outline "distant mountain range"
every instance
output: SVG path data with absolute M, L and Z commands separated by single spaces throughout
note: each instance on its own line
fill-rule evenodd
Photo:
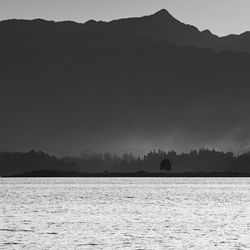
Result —
M 185 24 L 176 19 L 166 10 L 162 9 L 153 15 L 135 18 L 122 19 L 109 22 L 99 22 L 91 20 L 83 24 L 68 21 L 60 22 L 46 21 L 41 19 L 31 20 L 8 20 L 0 22 L 1 41 L 1 45 L 13 45 L 26 46 L 43 44 L 45 46 L 55 46 L 59 43 L 61 46 L 74 43 L 80 43 L 88 44 L 94 41 L 101 42 L 121 38 L 147 38 L 156 41 L 167 41 L 177 45 L 189 45 L 201 48 L 212 48 L 216 50 L 228 50 L 238 52 L 250 52 L 250 32 L 246 32 L 240 35 L 231 35 L 220 37 L 213 34 L 208 30 L 200 31 L 194 26 Z
M 248 150 L 248 137 L 250 125 L 249 113 L 250 101 L 249 96 L 250 66 L 250 33 L 219 37 L 208 31 L 200 31 L 193 26 L 184 24 L 177 20 L 164 9 L 152 15 L 143 17 L 123 19 L 110 22 L 98 22 L 91 20 L 84 24 L 69 22 L 57 22 L 41 20 L 9 20 L 0 22 L 0 82 L 1 86 L 0 97 L 0 148 L 5 149 L 13 148 L 17 150 L 40 149 L 55 154 L 62 152 L 68 154 L 78 152 L 84 148 L 99 150 L 126 149 L 131 145 L 135 148 L 144 144 L 144 139 L 152 140 L 180 132 L 185 134 L 179 144 L 190 145 L 186 138 L 192 143 L 191 148 L 215 143 L 220 140 L 225 148 L 230 141 L 241 150 Z M 132 138 L 133 144 L 125 138 Z M 139 137 L 139 143 L 135 140 Z

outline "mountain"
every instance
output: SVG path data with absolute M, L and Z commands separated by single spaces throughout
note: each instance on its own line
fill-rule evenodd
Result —
M 62 22 L 56 22 L 37 19 L 31 21 L 27 20 L 8 20 L 0 22 L 1 42 L 1 46 L 6 47 L 6 46 L 19 47 L 20 45 L 33 46 L 36 44 L 48 44 L 55 47 L 59 44 L 62 46 L 66 46 L 74 40 L 75 43 L 82 43 L 89 44 L 94 42 L 109 41 L 119 38 L 147 38 L 156 41 L 167 41 L 182 46 L 189 45 L 201 48 L 212 48 L 218 50 L 228 50 L 236 52 L 250 52 L 250 33 L 246 32 L 240 35 L 231 35 L 223 37 L 219 37 L 213 34 L 208 30 L 200 31 L 194 26 L 185 24 L 174 18 L 168 11 L 163 9 L 152 15 L 142 17 L 121 19 L 108 22 L 98 22 L 91 20 L 83 24 L 68 21 Z
M 219 38 L 207 31 L 201 32 L 193 26 L 186 25 L 173 18 L 167 11 L 163 10 L 151 16 L 118 20 L 107 23 L 91 21 L 84 24 L 79 24 L 72 22 L 56 22 L 40 20 L 27 21 L 23 20 L 12 20 L 0 22 L 0 46 L 1 50 L 0 65 L 0 148 L 6 150 L 25 151 L 31 148 L 59 155 L 63 153 L 76 153 L 84 149 L 121 152 L 128 151 L 139 153 L 150 150 L 155 146 L 173 148 L 179 150 L 213 145 L 235 151 L 243 151 L 249 148 L 248 138 L 250 125 L 249 112 L 250 103 L 248 95 L 250 75 L 249 71 L 250 57 L 249 53 L 234 53 L 230 51 L 217 51 L 213 49 L 218 41 L 227 41 L 233 38 Z M 241 37 L 239 36 L 233 44 L 237 44 Z
M 131 18 L 118 20 L 107 23 L 97 23 L 92 22 L 92 26 L 96 29 L 96 33 L 101 34 L 106 37 L 108 33 L 112 37 L 116 37 L 118 36 L 123 37 L 144 38 L 148 38 L 154 41 L 167 41 L 179 45 L 191 45 L 199 47 L 213 47 L 219 39 L 219 38 L 207 30 L 202 32 L 199 31 L 196 27 L 182 23 L 173 17 L 168 11 L 163 9 L 153 15 L 141 17 L 142 18 Z

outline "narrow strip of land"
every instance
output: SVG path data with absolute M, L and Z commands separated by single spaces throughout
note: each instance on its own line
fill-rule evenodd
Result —
M 243 173 L 229 172 L 225 173 L 221 172 L 213 172 L 209 173 L 205 172 L 197 172 L 175 173 L 149 173 L 141 171 L 140 172 L 132 173 L 85 173 L 69 171 L 58 171 L 40 170 L 42 171 L 38 171 L 28 172 L 14 175 L 6 176 L 2 176 L 5 177 L 103 177 L 101 178 L 108 177 L 169 177 L 167 178 L 176 177 L 250 177 L 250 173 Z

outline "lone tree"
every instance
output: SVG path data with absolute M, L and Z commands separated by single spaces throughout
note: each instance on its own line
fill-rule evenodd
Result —
M 160 170 L 171 171 L 172 169 L 172 163 L 169 159 L 165 159 L 161 161 L 160 166 Z

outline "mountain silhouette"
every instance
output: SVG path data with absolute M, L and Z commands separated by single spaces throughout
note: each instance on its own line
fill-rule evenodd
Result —
M 78 42 L 90 43 L 112 40 L 119 38 L 147 38 L 156 41 L 167 41 L 182 46 L 189 45 L 201 48 L 212 48 L 218 50 L 228 50 L 236 52 L 250 52 L 250 33 L 246 32 L 240 35 L 230 35 L 223 37 L 219 37 L 213 34 L 208 30 L 200 31 L 194 26 L 183 23 L 176 19 L 166 10 L 162 9 L 154 14 L 147 16 L 135 18 L 129 18 L 111 21 L 112 22 L 99 22 L 91 20 L 83 24 L 68 21 L 60 22 L 46 21 L 41 19 L 29 20 L 8 20 L 0 22 L 0 29 L 2 36 L 1 45 L 11 45 L 16 46 L 15 41 L 20 43 L 29 45 L 37 43 L 47 45 L 45 43 L 62 44 L 63 40 L 66 45 L 69 38 L 69 43 L 73 41 Z
M 55 22 L 38 19 L 30 21 L 26 20 L 9 20 L 0 22 L 1 41 L 0 76 L 1 89 L 0 94 L 0 149 L 27 150 L 31 148 L 59 155 L 63 152 L 74 153 L 85 148 L 109 151 L 130 146 L 141 147 L 152 141 L 158 143 L 169 136 L 180 143 L 180 147 L 191 144 L 192 148 L 219 141 L 222 145 L 232 145 L 240 150 L 245 150 L 248 146 L 249 111 L 250 103 L 248 95 L 250 75 L 249 71 L 250 57 L 248 53 L 233 53 L 245 47 L 237 46 L 247 40 L 248 34 L 220 38 L 207 31 L 200 32 L 197 28 L 182 23 L 174 18 L 164 9 L 153 15 L 137 18 L 130 18 L 108 22 L 97 22 L 92 20 L 84 24 L 69 22 Z M 183 135 L 179 140 L 177 135 Z M 226 51 L 229 47 L 233 51 Z
M 118 33 L 119 32 L 124 35 L 138 38 L 139 37 L 148 38 L 155 41 L 167 41 L 179 45 L 191 45 L 199 47 L 211 47 L 211 49 L 219 38 L 208 31 L 200 32 L 196 27 L 182 23 L 173 17 L 168 11 L 163 9 L 153 15 L 138 18 L 124 19 L 112 22 L 108 24 L 109 28 Z

